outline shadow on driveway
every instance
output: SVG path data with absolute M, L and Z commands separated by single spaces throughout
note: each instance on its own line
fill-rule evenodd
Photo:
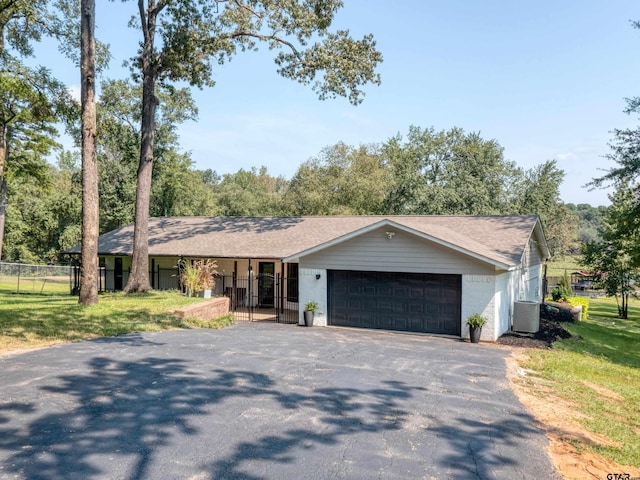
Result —
M 526 468 L 510 448 L 529 435 L 541 435 L 528 415 L 521 413 L 490 421 L 458 416 L 447 422 L 430 404 L 436 396 L 433 386 L 396 380 L 382 373 L 381 378 L 364 373 L 350 385 L 328 367 L 327 377 L 317 376 L 318 366 L 302 366 L 292 373 L 266 373 L 243 367 L 235 353 L 220 348 L 215 357 L 224 368 L 192 358 L 149 356 L 128 360 L 116 355 L 92 356 L 76 371 L 28 378 L 13 385 L 14 394 L 0 393 L 0 478 L 56 479 L 61 478 L 116 478 L 139 479 L 157 478 L 240 479 L 293 478 L 416 478 L 430 475 L 435 478 L 506 478 L 503 473 Z M 165 349 L 171 336 L 164 334 L 161 341 L 132 336 L 94 342 L 93 346 L 117 345 L 124 353 L 133 348 Z M 20 401 L 20 388 L 25 388 L 23 399 L 31 395 L 32 401 Z M 521 478 L 534 478 L 541 473 L 533 470 Z M 306 367 L 315 370 L 307 376 L 298 374 Z M 263 356 L 256 359 L 264 364 L 270 359 Z M 64 356 L 64 347 L 57 354 Z

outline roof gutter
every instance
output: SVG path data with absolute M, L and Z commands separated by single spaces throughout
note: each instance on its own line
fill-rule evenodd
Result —
M 282 259 L 284 263 L 299 261 L 300 258 L 334 246 L 348 240 L 377 229 L 385 226 L 389 226 L 440 245 L 457 252 L 471 257 L 482 262 L 487 263 L 504 270 L 511 270 L 514 266 L 488 258 L 484 256 L 445 241 L 438 238 L 410 228 L 387 219 L 381 221 L 355 231 L 311 248 L 294 254 Z

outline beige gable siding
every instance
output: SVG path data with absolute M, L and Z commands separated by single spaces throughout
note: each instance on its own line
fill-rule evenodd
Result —
M 527 267 L 539 265 L 543 263 L 543 259 L 537 242 L 536 242 L 533 237 L 529 241 L 527 247 L 523 264 Z
M 495 267 L 411 234 L 387 227 L 375 230 L 301 258 L 300 263 L 304 268 L 315 269 L 370 271 L 403 272 L 482 275 L 495 273 Z M 389 240 L 386 231 L 393 231 L 394 235 Z

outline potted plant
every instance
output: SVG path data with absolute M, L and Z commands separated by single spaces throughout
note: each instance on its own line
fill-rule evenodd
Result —
M 211 291 L 215 284 L 214 276 L 217 272 L 216 269 L 217 265 L 215 261 L 210 260 L 198 260 L 193 262 L 185 262 L 181 274 L 181 280 L 186 289 L 187 295 L 190 296 L 201 294 L 206 298 L 211 298 Z
M 202 289 L 202 296 L 205 298 L 211 298 L 212 290 L 215 285 L 214 277 L 217 273 L 217 263 L 213 260 L 210 259 L 206 260 L 201 260 L 196 262 L 199 272 L 200 281 L 200 285 Z
M 318 302 L 310 301 L 305 304 L 303 316 L 304 316 L 304 324 L 308 327 L 313 326 L 314 317 L 315 313 L 318 309 Z
M 469 328 L 470 339 L 471 343 L 479 343 L 481 335 L 482 327 L 486 325 L 488 319 L 482 315 L 478 313 L 474 313 L 468 317 L 466 323 Z

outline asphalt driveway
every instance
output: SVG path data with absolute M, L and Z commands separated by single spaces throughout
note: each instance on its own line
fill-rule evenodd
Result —
M 504 349 L 441 338 L 374 331 L 243 323 L 221 331 L 191 330 L 136 334 L 65 345 L 0 358 L 0 479 L 56 479 L 374 479 L 523 479 L 558 478 L 545 451 L 548 442 L 510 390 L 505 376 Z

